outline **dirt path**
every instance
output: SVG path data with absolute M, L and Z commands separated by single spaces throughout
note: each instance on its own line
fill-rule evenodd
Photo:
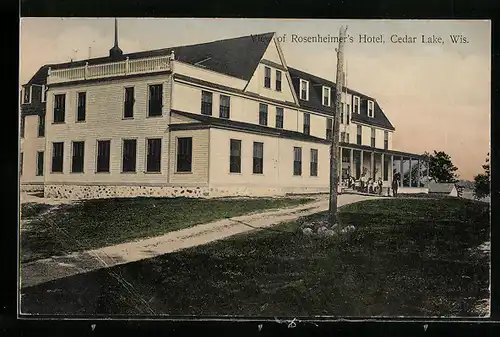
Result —
M 269 211 L 220 220 L 168 233 L 165 235 L 82 252 L 73 253 L 67 256 L 56 257 L 30 262 L 21 266 L 21 280 L 22 288 L 77 274 L 113 266 L 155 257 L 164 254 L 226 238 L 233 235 L 242 233 L 257 229 L 269 227 L 287 221 L 292 221 L 300 217 L 327 210 L 328 206 L 328 196 L 321 196 L 311 203 L 290 208 Z M 339 196 L 338 201 L 339 206 L 370 199 L 375 199 L 375 196 L 368 196 L 344 194 Z

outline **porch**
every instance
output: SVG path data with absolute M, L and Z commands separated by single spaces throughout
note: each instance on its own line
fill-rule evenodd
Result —
M 424 156 L 412 153 L 375 148 L 353 144 L 341 143 L 340 149 L 341 161 L 339 161 L 339 167 L 341 187 L 346 188 L 348 184 L 348 177 L 352 175 L 358 187 L 362 176 L 366 180 L 370 180 L 375 187 L 379 178 L 382 178 L 384 195 L 388 194 L 387 190 L 390 189 L 394 174 L 399 172 L 401 177 L 398 193 L 428 193 L 428 165 L 427 160 Z

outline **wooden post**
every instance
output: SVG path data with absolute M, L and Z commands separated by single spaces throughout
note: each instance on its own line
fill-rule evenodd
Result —
M 371 151 L 370 163 L 371 169 L 370 174 L 371 172 L 372 179 L 375 179 L 375 158 L 374 158 L 375 156 L 373 151 Z
M 364 161 L 363 150 L 360 150 L 360 169 L 359 176 L 361 177 L 363 173 L 364 163 Z
M 354 172 L 354 156 L 353 151 L 355 150 L 351 148 L 349 151 L 350 151 L 350 160 L 349 165 L 350 163 L 349 171 L 349 175 L 352 176 Z
M 413 187 L 412 182 L 412 159 L 413 158 L 409 157 L 409 187 Z
M 386 167 L 385 162 L 385 156 L 383 152 L 381 155 L 381 173 L 382 181 L 385 181 L 385 171 Z
M 86 62 L 85 65 L 84 75 L 84 79 L 87 79 L 88 77 L 88 62 Z
M 338 180 L 338 172 L 337 172 L 339 156 L 339 135 L 341 104 L 341 98 L 343 82 L 343 51 L 347 27 L 341 26 L 339 33 L 339 45 L 337 51 L 337 61 L 336 84 L 335 112 L 334 115 L 334 126 L 332 143 L 330 149 L 330 194 L 329 205 L 330 225 L 332 226 L 338 223 L 337 208 Z
M 403 187 L 403 181 L 404 181 L 403 177 L 404 165 L 403 167 L 404 162 L 404 158 L 402 155 L 400 158 L 400 179 L 399 186 L 402 187 Z
M 127 55 L 125 62 L 125 75 L 128 75 L 129 71 L 129 58 Z

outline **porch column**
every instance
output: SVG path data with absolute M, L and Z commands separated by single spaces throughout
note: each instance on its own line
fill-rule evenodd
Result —
M 384 176 L 385 170 L 385 157 L 383 152 L 381 155 L 381 173 L 382 181 L 384 181 L 385 175 Z
M 417 183 L 417 187 L 420 188 L 421 174 L 421 170 L 420 157 L 417 161 L 418 172 Z
M 429 181 L 430 183 L 429 179 L 430 163 L 430 159 L 428 159 L 427 162 L 427 187 L 429 187 Z
M 371 151 L 370 163 L 371 169 L 370 174 L 371 172 L 372 179 L 375 179 L 375 172 L 374 155 L 374 151 Z
M 392 182 L 394 173 L 393 171 L 394 169 L 394 157 L 392 154 L 390 157 L 390 168 L 389 172 L 390 176 L 388 176 L 390 182 Z
M 364 163 L 363 154 L 363 150 L 360 150 L 360 178 L 363 173 L 363 161 Z
M 409 187 L 413 187 L 412 184 L 412 159 L 413 158 L 409 157 Z
M 402 156 L 399 158 L 401 159 L 400 162 L 400 174 L 401 178 L 399 182 L 399 186 L 402 187 L 403 187 L 403 167 L 404 157 Z
M 354 150 L 352 148 L 348 151 L 350 151 L 350 160 L 349 165 L 350 163 L 349 170 L 349 175 L 353 176 L 354 174 L 354 166 L 352 165 L 354 165 L 353 161 L 354 163 L 354 159 L 353 152 Z
M 339 176 L 339 186 L 342 179 L 342 160 L 343 156 L 342 147 L 339 147 L 338 162 L 338 167 L 337 171 Z

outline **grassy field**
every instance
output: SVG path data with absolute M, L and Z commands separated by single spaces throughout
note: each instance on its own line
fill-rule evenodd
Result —
M 269 230 L 238 235 L 228 239 L 147 260 L 66 278 L 22 290 L 22 311 L 30 313 L 76 315 L 148 314 L 181 316 L 188 315 L 244 315 L 266 317 L 295 317 L 321 315 L 338 316 L 473 316 L 480 314 L 475 307 L 478 301 L 489 297 L 489 256 L 478 253 L 476 248 L 482 243 L 489 240 L 489 209 L 487 204 L 473 201 L 447 198 L 439 200 L 421 199 L 393 199 L 371 200 L 343 207 L 340 214 L 342 223 L 355 225 L 356 230 L 348 235 L 330 238 L 312 238 L 299 233 L 297 222 L 286 223 Z M 311 218 L 320 218 L 326 215 L 319 213 Z
M 21 231 L 21 261 L 25 262 L 54 255 L 59 255 L 75 251 L 92 249 L 142 238 L 154 236 L 223 218 L 237 216 L 257 211 L 279 208 L 303 204 L 313 199 L 278 198 L 274 199 L 207 199 L 171 198 L 117 198 L 89 200 L 77 204 L 67 205 L 60 205 L 57 209 L 43 217 L 36 217 L 42 212 L 47 210 L 50 206 L 42 204 L 31 203 L 22 205 L 22 220 L 30 220 L 26 230 Z

